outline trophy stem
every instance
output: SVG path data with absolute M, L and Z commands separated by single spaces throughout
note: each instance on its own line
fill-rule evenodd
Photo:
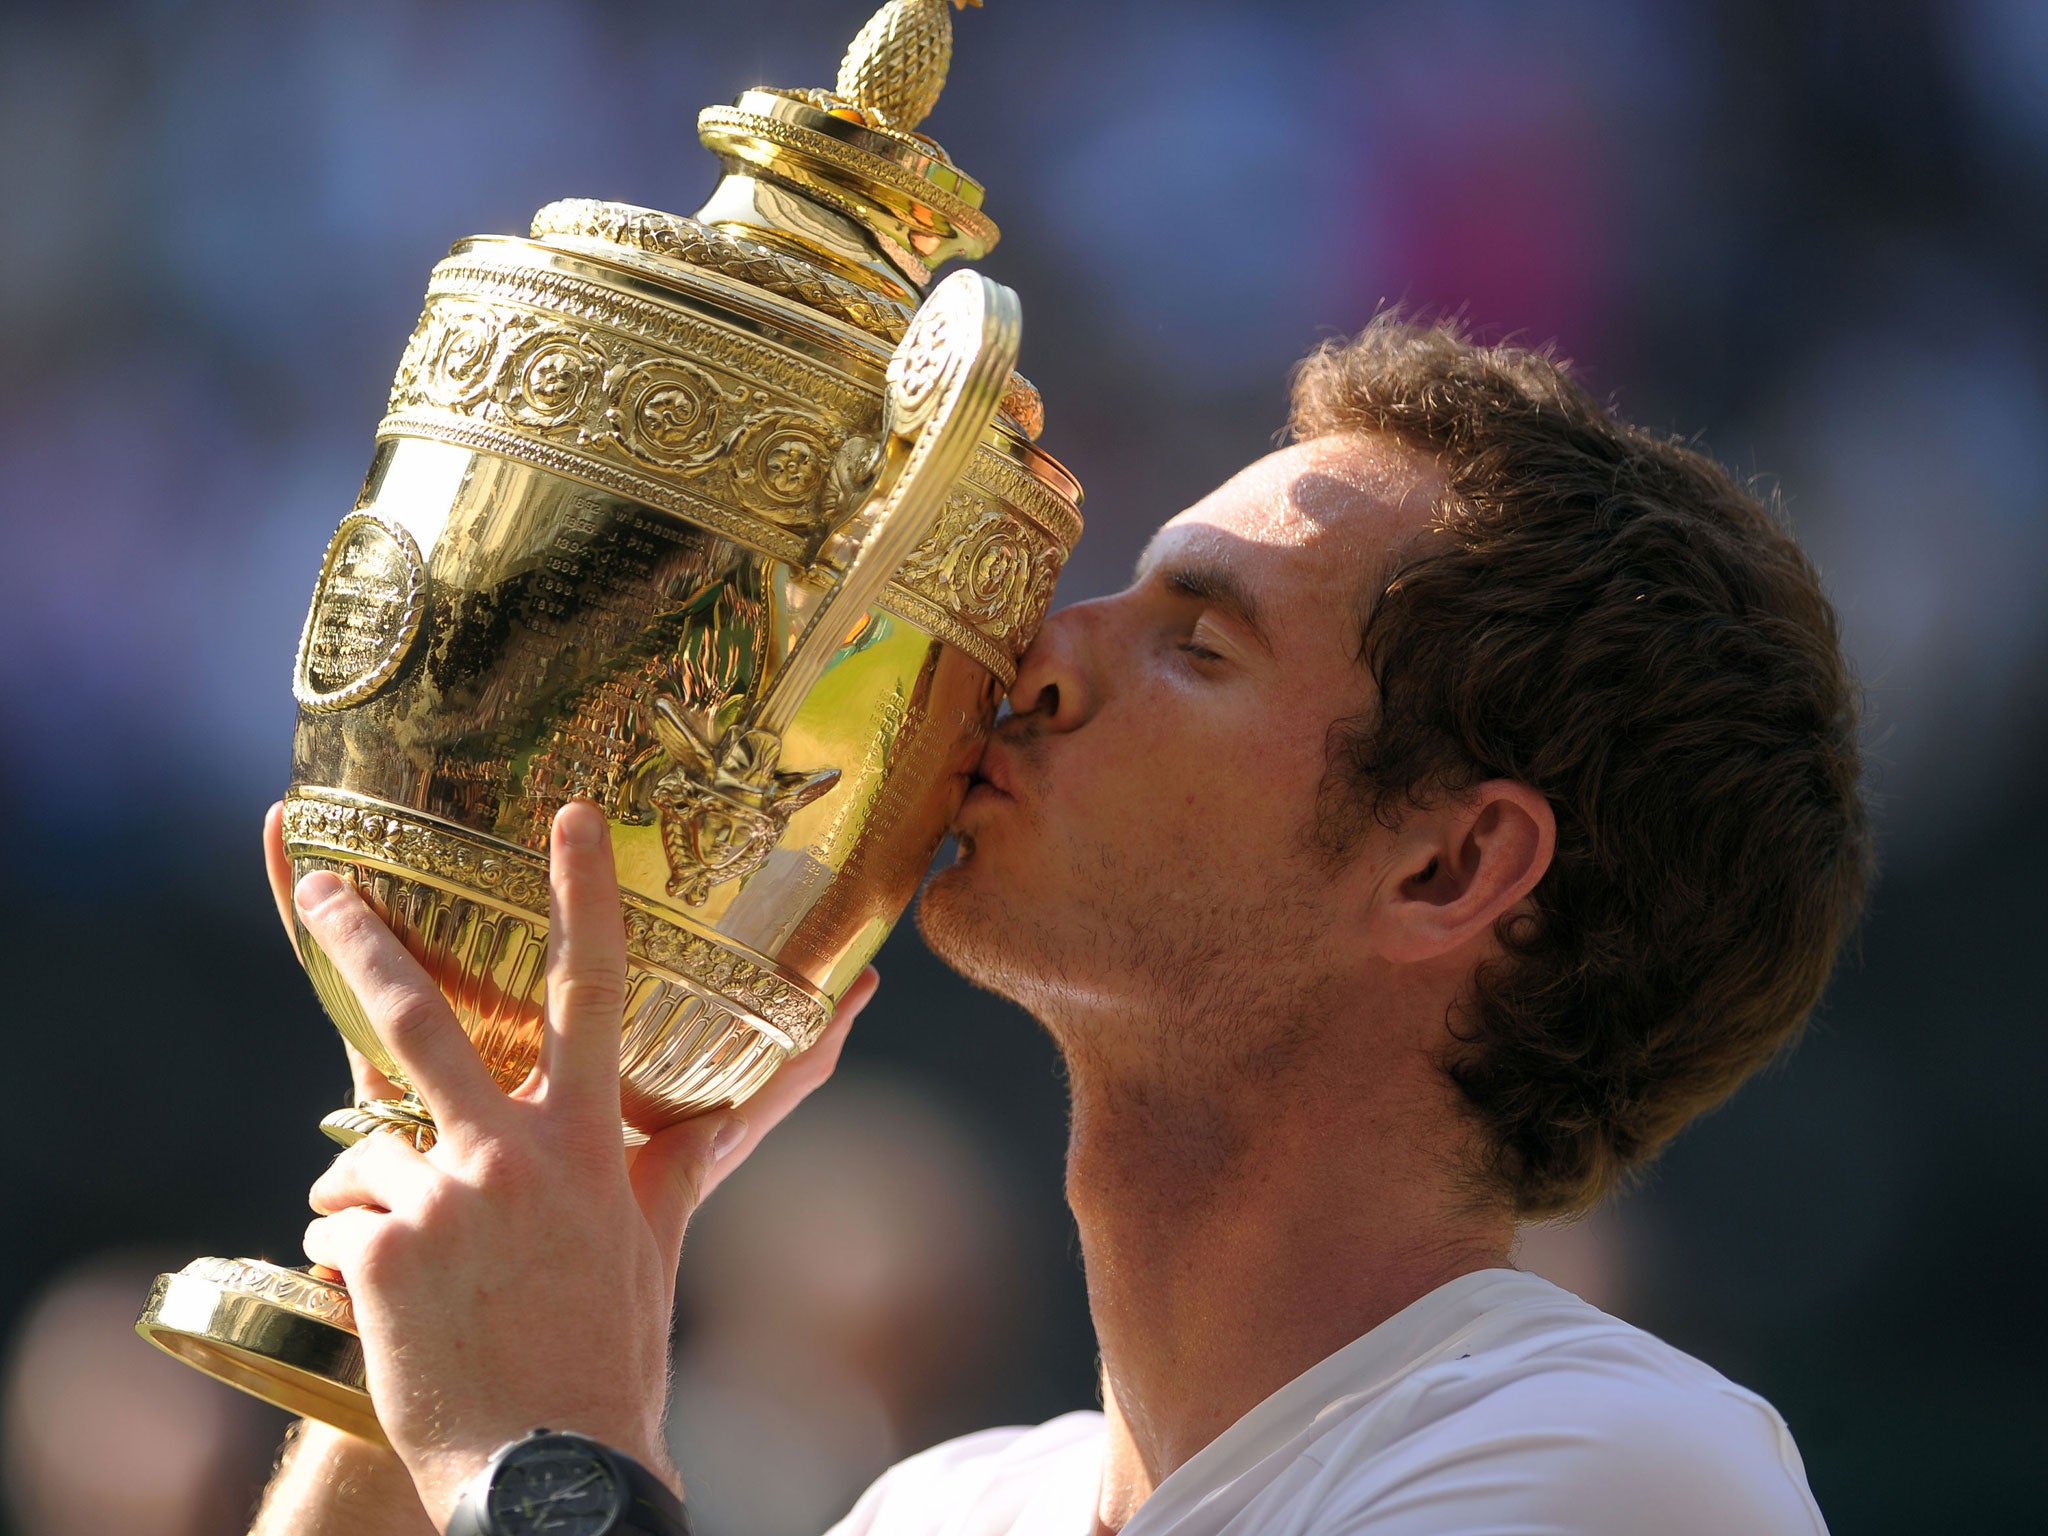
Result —
M 320 1124 L 322 1132 L 343 1147 L 351 1146 L 373 1132 L 384 1131 L 398 1134 L 420 1151 L 430 1150 L 437 1139 L 438 1133 L 430 1110 L 416 1092 L 408 1089 L 397 1100 L 359 1100 L 352 1106 L 335 1111 L 324 1117 Z
M 135 1328 L 144 1339 L 210 1375 L 289 1412 L 322 1421 L 374 1444 L 388 1445 L 367 1391 L 363 1350 L 346 1287 L 320 1273 L 253 1260 L 210 1258 L 197 1259 L 180 1271 L 158 1277 Z

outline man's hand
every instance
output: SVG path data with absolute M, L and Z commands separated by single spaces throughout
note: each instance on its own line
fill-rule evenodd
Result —
M 308 875 L 295 892 L 300 917 L 357 994 L 380 1037 L 434 1111 L 440 1140 L 424 1154 L 392 1135 L 376 1134 L 344 1152 L 314 1187 L 306 1255 L 340 1273 L 350 1286 L 377 1413 L 437 1525 L 445 1521 L 458 1490 L 498 1446 L 540 1425 L 586 1432 L 665 1472 L 663 1428 L 674 1277 L 685 1224 L 697 1205 L 766 1131 L 831 1074 L 850 1023 L 874 992 L 872 970 L 855 985 L 823 1040 L 788 1064 L 746 1107 L 671 1126 L 630 1157 L 620 1136 L 619 1058 L 627 953 L 607 828 L 595 805 L 567 805 L 554 821 L 546 1031 L 536 1072 L 509 1096 L 493 1082 L 430 978 L 346 883 L 324 872 Z

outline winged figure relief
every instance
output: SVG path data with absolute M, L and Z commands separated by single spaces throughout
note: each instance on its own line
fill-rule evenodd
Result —
M 672 696 L 662 694 L 652 700 L 652 724 L 667 766 L 654 781 L 649 798 L 659 817 L 663 846 L 672 873 L 666 890 L 692 906 L 704 904 L 714 886 L 749 875 L 768 858 L 794 814 L 830 790 L 841 775 L 836 767 L 808 772 L 780 770 L 781 739 L 774 733 L 751 727 L 743 716 L 715 744 L 704 737 Z

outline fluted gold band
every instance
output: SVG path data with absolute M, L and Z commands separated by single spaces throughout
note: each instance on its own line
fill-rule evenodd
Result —
M 550 894 L 545 860 L 529 851 L 345 791 L 300 786 L 285 803 L 285 843 L 295 857 L 328 857 L 371 865 L 411 879 L 437 884 L 460 895 L 530 913 L 545 927 Z M 762 957 L 684 926 L 658 913 L 643 898 L 624 894 L 629 953 L 635 962 L 691 985 L 763 1033 L 784 1050 L 801 1050 L 821 1036 L 832 1015 L 831 999 Z

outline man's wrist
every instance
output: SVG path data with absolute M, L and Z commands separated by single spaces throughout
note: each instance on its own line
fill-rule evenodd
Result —
M 573 1531 L 578 1536 L 690 1536 L 689 1520 L 668 1478 L 610 1444 L 573 1432 L 539 1428 L 498 1448 L 482 1469 L 461 1486 L 448 1519 L 447 1536 L 537 1536 L 544 1531 Z

